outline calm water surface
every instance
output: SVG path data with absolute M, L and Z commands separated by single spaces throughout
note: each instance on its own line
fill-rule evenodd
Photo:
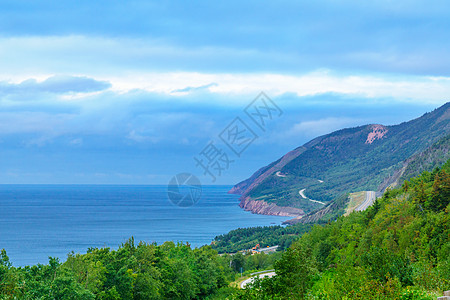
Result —
M 0 185 L 0 249 L 5 248 L 14 266 L 19 266 L 48 262 L 48 256 L 57 257 L 64 261 L 70 251 L 85 253 L 88 247 L 108 247 L 115 248 L 132 236 L 138 241 L 162 243 L 169 240 L 178 241 L 187 241 L 194 246 L 209 244 L 214 237 L 239 227 L 261 226 L 279 224 L 288 218 L 282 217 L 257 215 L 246 212 L 238 207 L 238 196 L 226 194 L 231 186 L 204 186 L 201 200 L 195 206 L 188 208 L 180 208 L 173 205 L 168 201 L 166 186 L 59 185 Z

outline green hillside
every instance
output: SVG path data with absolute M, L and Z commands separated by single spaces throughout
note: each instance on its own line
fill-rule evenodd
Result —
M 450 157 L 450 135 L 447 135 L 438 141 L 425 151 L 422 152 L 415 155 L 409 160 L 407 161 L 407 165 L 404 172 L 400 178 L 400 183 L 412 177 L 420 175 L 424 171 L 429 171 L 444 164 Z
M 356 212 L 323 226 L 317 225 L 308 233 L 304 235 L 289 248 L 275 266 L 277 277 L 256 282 L 252 288 L 237 293 L 234 299 L 434 299 L 450 286 L 450 160 L 440 169 L 436 169 L 432 172 L 424 172 L 420 176 L 405 182 L 401 188 L 390 190 L 371 207 L 363 212 Z
M 262 200 L 282 206 L 301 208 L 307 213 L 321 208 L 325 205 L 310 200 L 317 200 L 326 204 L 344 194 L 366 190 L 380 191 L 384 189 L 383 183 L 400 172 L 405 165 L 405 161 L 428 148 L 443 137 L 450 133 L 450 102 L 443 106 L 414 120 L 393 126 L 371 125 L 345 129 L 317 138 L 302 146 L 303 150 L 296 156 L 278 169 L 270 168 L 264 168 L 240 186 L 242 199 Z M 304 199 L 298 192 L 303 189 L 308 199 Z M 281 172 L 284 176 L 277 176 L 275 170 Z M 404 174 L 415 175 L 409 171 Z
M 389 187 L 396 185 L 393 183 L 401 183 L 425 171 L 432 171 L 437 167 L 441 167 L 450 157 L 450 134 L 440 139 L 425 150 L 414 155 L 402 163 L 400 167 L 390 176 L 386 178 L 382 185 Z M 324 223 L 331 219 L 334 219 L 344 213 L 348 205 L 347 196 L 341 196 L 328 204 L 323 208 L 309 214 L 298 221 L 305 223 L 313 222 L 314 223 Z M 296 219 L 288 221 L 290 223 L 296 223 Z

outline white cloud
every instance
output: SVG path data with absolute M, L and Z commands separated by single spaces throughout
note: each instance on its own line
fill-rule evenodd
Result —
M 173 73 L 154 73 L 140 74 L 135 77 L 131 76 L 124 78 L 107 78 L 113 85 L 112 89 L 121 93 L 134 89 L 142 89 L 147 91 L 173 95 L 177 95 L 177 91 L 184 90 L 183 95 L 191 91 L 184 88 L 188 86 L 207 86 L 208 91 L 212 93 L 236 96 L 243 95 L 239 98 L 244 103 L 249 101 L 249 97 L 256 95 L 262 90 L 273 97 L 288 93 L 293 93 L 300 97 L 329 93 L 333 93 L 368 98 L 389 98 L 401 101 L 407 101 L 437 103 L 442 103 L 450 93 L 450 78 L 446 77 L 412 76 L 358 75 L 352 75 L 344 76 L 335 74 L 330 71 L 318 71 L 302 75 L 262 74 L 216 74 L 181 72 Z M 216 82 L 217 84 L 211 86 L 209 82 Z
M 117 93 L 126 93 L 134 89 L 138 89 L 167 95 L 180 96 L 201 91 L 233 96 L 235 103 L 241 105 L 263 90 L 272 96 L 293 93 L 300 96 L 334 93 L 372 98 L 388 98 L 406 101 L 441 103 L 450 93 L 450 77 L 435 77 L 394 73 L 359 73 L 347 74 L 336 71 L 319 70 L 312 72 L 301 70 L 297 74 L 280 71 L 265 71 L 255 72 L 254 68 L 247 68 L 253 73 L 214 71 L 226 69 L 220 67 L 214 68 L 196 67 L 196 63 L 207 66 L 211 61 L 225 66 L 232 62 L 236 63 L 257 57 L 259 63 L 272 61 L 281 57 L 286 60 L 290 53 L 267 53 L 251 49 L 238 48 L 194 47 L 189 48 L 165 44 L 158 40 L 125 38 L 112 38 L 85 36 L 52 36 L 47 37 L 33 36 L 8 38 L 0 36 L 0 81 L 21 83 L 32 78 L 42 82 L 54 76 L 73 76 L 70 78 L 90 78 L 105 85 L 111 83 L 111 90 Z M 223 104 L 230 105 L 230 99 L 226 99 Z M 71 99 L 83 98 L 75 94 Z M 298 58 L 291 58 L 297 62 Z

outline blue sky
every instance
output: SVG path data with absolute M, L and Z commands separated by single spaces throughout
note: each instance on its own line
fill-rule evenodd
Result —
M 239 157 L 230 156 L 233 161 L 215 183 L 232 184 L 249 176 L 257 169 L 315 137 L 342 128 L 372 123 L 395 124 L 417 117 L 447 102 L 450 89 L 450 7 L 443 1 L 379 1 L 372 3 L 345 1 L 262 1 L 190 2 L 168 1 L 1 1 L 0 6 L 0 183 L 99 183 L 122 184 L 166 184 L 176 173 L 189 172 L 197 174 L 205 185 L 213 183 L 195 164 L 194 158 L 213 140 L 225 152 L 229 150 L 220 140 L 219 135 L 236 116 L 245 120 L 244 108 L 263 90 L 283 111 L 282 116 L 269 122 L 265 131 L 253 128 L 258 137 Z

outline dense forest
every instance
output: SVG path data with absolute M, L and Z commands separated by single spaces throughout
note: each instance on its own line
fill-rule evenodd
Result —
M 133 237 L 116 250 L 112 250 L 108 248 L 90 248 L 86 254 L 69 254 L 67 260 L 62 264 L 57 258 L 49 258 L 49 263 L 15 268 L 10 261 L 4 249 L 0 253 L 0 299 L 188 299 L 221 299 L 233 292 L 234 288 L 229 287 L 230 282 L 241 276 L 241 271 L 245 275 L 255 271 L 273 268 L 274 262 L 281 257 L 281 252 L 269 255 L 263 253 L 254 255 L 238 253 L 234 255 L 220 255 L 209 246 L 193 249 L 188 244 L 168 242 L 161 245 L 141 243 L 135 245 Z
M 316 225 L 298 239 L 282 253 L 253 255 L 240 253 L 219 255 L 217 251 L 208 246 L 192 249 L 189 244 L 167 242 L 161 245 L 140 242 L 137 246 L 132 238 L 115 250 L 107 248 L 91 248 L 84 254 L 71 253 L 63 264 L 56 258 L 49 258 L 49 263 L 22 267 L 14 267 L 3 249 L 0 253 L 0 299 L 433 299 L 444 290 L 450 288 L 450 216 L 450 160 L 444 166 L 404 182 L 401 188 L 388 191 L 364 212 L 357 212 L 322 225 Z M 270 269 L 274 266 L 277 275 L 269 279 L 257 280 L 247 288 L 242 290 L 229 285 L 240 277 L 240 272 L 247 276 L 253 271 Z M 299 234 L 307 227 L 277 227 L 273 230 L 283 237 L 291 228 Z M 225 236 L 231 239 L 235 237 L 245 239 L 240 229 Z M 266 229 L 260 228 L 255 231 L 262 236 L 266 235 Z
M 241 228 L 233 230 L 226 234 L 215 237 L 215 238 L 211 246 L 220 253 L 233 253 L 238 251 L 251 249 L 258 244 L 262 247 L 273 246 L 277 245 L 279 246 L 278 250 L 283 250 L 287 248 L 301 235 L 308 231 L 313 226 L 310 224 L 295 224 L 295 225 L 283 227 L 278 225 L 276 226 L 252 227 L 248 228 Z
M 436 169 L 432 172 L 424 172 L 419 176 L 403 183 L 403 187 L 393 190 L 389 190 L 368 209 L 363 212 L 355 212 L 346 217 L 342 217 L 324 226 L 316 225 L 285 251 L 281 259 L 275 265 L 277 276 L 267 279 L 255 281 L 253 287 L 241 291 L 234 295 L 234 299 L 433 299 L 450 288 L 450 217 L 450 160 L 440 169 Z

